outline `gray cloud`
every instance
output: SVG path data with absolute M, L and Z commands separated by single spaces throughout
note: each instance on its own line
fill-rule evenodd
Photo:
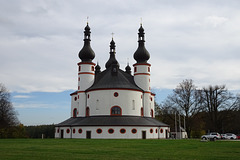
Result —
M 9 1 L 0 1 L 0 79 L 11 91 L 26 92 L 38 91 L 57 92 L 72 89 L 76 89 L 77 83 L 77 71 L 78 53 L 83 44 L 83 28 L 85 27 L 88 15 L 92 34 L 92 47 L 96 54 L 95 64 L 98 60 L 103 70 L 109 55 L 109 43 L 111 39 L 111 33 L 114 32 L 114 37 L 117 47 L 117 58 L 123 70 L 129 57 L 130 64 L 134 64 L 133 54 L 137 47 L 137 34 L 141 16 L 146 34 L 146 46 L 151 55 L 150 63 L 152 64 L 152 87 L 161 88 L 173 88 L 185 78 L 192 78 L 198 87 L 211 84 L 226 84 L 229 89 L 240 89 L 240 63 L 239 65 L 240 56 L 239 51 L 240 33 L 239 24 L 240 14 L 239 12 L 240 2 L 235 0 L 209 1 L 156 1 L 152 0 L 144 1 L 129 1 L 127 2 L 119 0 L 109 1 L 104 0 L 100 1 L 63 1 L 59 0 L 53 1 L 31 1 L 23 0 L 12 3 Z

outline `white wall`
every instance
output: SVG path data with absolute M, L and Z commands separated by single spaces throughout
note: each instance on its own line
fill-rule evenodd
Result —
M 56 138 L 60 138 L 60 130 L 58 134 L 57 131 L 57 129 L 62 130 L 60 129 L 64 129 L 64 138 L 80 138 L 85 139 L 86 137 L 86 131 L 91 131 L 91 138 L 94 139 L 142 139 L 142 131 L 146 131 L 146 139 L 165 139 L 166 137 L 166 130 L 170 130 L 169 129 L 168 127 L 150 127 L 130 126 L 125 126 L 121 127 L 115 126 L 98 126 L 100 127 L 62 127 L 60 128 L 56 127 L 55 139 Z M 101 132 L 103 133 L 99 134 L 95 131 L 100 128 L 103 131 Z M 124 134 L 120 133 L 120 131 L 123 127 L 126 131 Z M 110 134 L 108 131 L 110 128 L 114 130 L 114 133 Z M 133 132 L 132 134 L 132 129 L 136 129 L 138 131 L 134 134 Z M 80 128 L 82 129 L 82 133 L 78 133 L 78 131 Z M 163 129 L 163 133 L 160 133 L 160 129 Z M 65 132 L 67 131 L 68 128 L 70 131 L 69 133 Z M 75 133 L 73 133 L 73 129 L 75 129 Z M 152 134 L 151 132 L 152 129 Z
M 119 90 L 115 89 L 117 90 L 97 90 L 88 92 L 87 95 L 87 105 L 90 109 L 90 116 L 99 115 L 110 115 L 110 111 L 112 106 L 117 106 L 121 107 L 122 111 L 122 115 L 142 116 L 140 111 L 142 106 L 143 106 L 142 101 L 142 92 L 138 91 L 128 90 Z M 116 93 L 117 91 L 118 95 L 116 98 L 114 95 L 115 91 Z M 134 107 L 133 105 L 134 102 Z

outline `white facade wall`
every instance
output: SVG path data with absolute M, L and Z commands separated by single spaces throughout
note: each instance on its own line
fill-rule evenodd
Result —
M 73 111 L 76 107 L 77 110 L 77 113 L 79 113 L 79 106 L 78 95 L 76 94 L 72 95 L 71 96 L 71 117 L 73 117 Z
M 110 115 L 110 111 L 113 106 L 118 106 L 120 107 L 122 111 L 122 115 L 141 116 L 141 107 L 143 106 L 142 99 L 142 93 L 141 91 L 127 90 L 119 90 L 115 89 L 117 90 L 99 90 L 91 91 L 87 93 L 87 105 L 90 109 L 90 116 L 101 115 Z M 118 94 L 118 96 L 114 96 L 114 92 Z
M 147 63 L 143 64 L 139 64 L 137 63 L 133 65 L 134 67 L 134 80 L 137 85 L 146 92 L 150 92 L 151 88 L 150 87 L 150 64 Z
M 61 138 L 61 130 L 65 130 L 63 132 L 63 138 L 79 138 L 86 139 L 87 134 L 87 130 L 91 132 L 91 139 L 142 139 L 143 137 L 143 131 L 145 131 L 146 135 L 146 139 L 165 139 L 169 137 L 169 127 L 154 127 L 134 126 L 105 126 L 85 127 L 81 127 L 75 126 L 77 127 L 56 127 L 55 138 Z M 101 134 L 97 133 L 97 129 L 101 129 L 102 130 Z M 113 129 L 114 130 L 113 134 L 109 133 L 109 129 Z M 121 129 L 125 129 L 126 133 L 121 133 L 120 131 Z M 133 129 L 136 129 L 137 132 L 135 133 L 132 132 Z M 79 133 L 79 128 L 83 132 Z M 75 128 L 75 134 L 73 131 Z M 69 132 L 66 131 L 69 130 Z

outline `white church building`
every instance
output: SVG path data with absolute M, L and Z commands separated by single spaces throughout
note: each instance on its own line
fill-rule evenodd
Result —
M 84 45 L 79 54 L 80 61 L 78 64 L 78 87 L 77 91 L 71 94 L 71 117 L 55 126 L 55 138 L 59 138 L 106 139 L 164 139 L 169 137 L 170 130 L 169 125 L 163 123 L 155 119 L 154 110 L 154 96 L 156 95 L 151 92 L 150 83 L 150 70 L 151 64 L 148 63 L 150 56 L 149 52 L 145 48 L 144 30 L 141 24 L 138 35 L 138 47 L 133 56 L 136 62 L 133 66 L 133 73 L 131 73 L 131 68 L 128 64 L 124 70 L 120 69 L 119 64 L 115 56 L 115 43 L 113 39 L 110 43 L 110 56 L 105 65 L 105 70 L 101 71 L 101 67 L 92 62 L 95 56 L 95 54 L 90 45 L 90 28 L 88 24 L 86 25 L 84 33 Z

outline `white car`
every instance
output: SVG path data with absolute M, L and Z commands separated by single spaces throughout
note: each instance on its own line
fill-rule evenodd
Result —
M 226 133 L 227 137 L 226 135 L 226 139 L 237 139 L 237 136 L 235 134 L 231 133 Z
M 221 134 L 221 139 L 227 139 L 227 135 L 225 134 Z

